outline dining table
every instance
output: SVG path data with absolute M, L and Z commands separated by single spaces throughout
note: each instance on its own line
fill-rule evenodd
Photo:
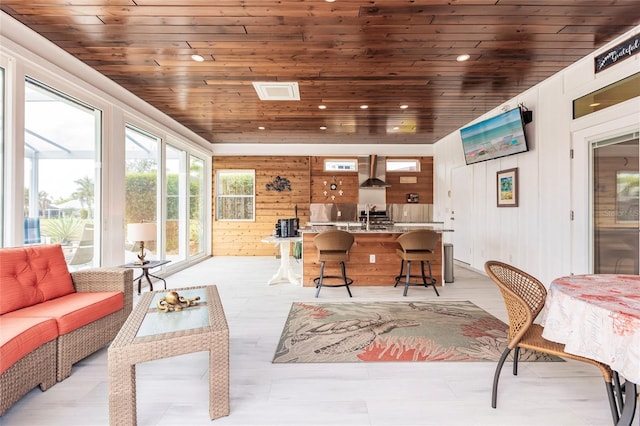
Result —
M 640 383 L 640 275 L 603 274 L 585 274 L 560 277 L 553 280 L 550 284 L 540 322 L 544 325 L 543 337 L 549 340 L 564 344 L 566 352 L 596 360 L 608 365 L 625 380 L 624 392 L 618 389 L 617 398 L 619 413 L 618 425 L 631 425 L 636 411 L 638 397 L 637 388 Z

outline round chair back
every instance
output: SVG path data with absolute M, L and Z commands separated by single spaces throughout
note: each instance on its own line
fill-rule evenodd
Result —
M 325 231 L 315 236 L 313 240 L 318 250 L 318 261 L 339 261 L 348 260 L 348 252 L 354 241 L 354 236 L 349 232 L 338 230 L 332 230 L 328 231 Z
M 398 237 L 397 240 L 401 247 L 403 252 L 416 251 L 425 251 L 432 252 L 436 249 L 438 242 L 438 235 L 434 230 L 420 229 L 418 230 L 410 231 L 403 234 Z

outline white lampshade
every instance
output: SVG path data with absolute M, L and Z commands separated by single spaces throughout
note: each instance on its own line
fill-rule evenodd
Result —
M 132 223 L 127 225 L 127 233 L 129 241 L 152 241 L 156 239 L 156 223 Z

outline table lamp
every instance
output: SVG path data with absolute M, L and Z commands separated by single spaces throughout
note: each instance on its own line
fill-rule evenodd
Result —
M 134 262 L 134 264 L 143 265 L 149 263 L 149 260 L 145 260 L 144 243 L 146 241 L 152 241 L 156 239 L 156 223 L 132 223 L 127 225 L 127 232 L 129 241 L 140 241 L 140 254 L 138 254 L 138 260 Z

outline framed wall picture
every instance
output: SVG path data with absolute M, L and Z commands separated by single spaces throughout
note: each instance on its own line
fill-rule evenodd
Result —
M 513 168 L 511 169 L 503 170 L 497 172 L 497 207 L 518 207 L 518 168 Z

